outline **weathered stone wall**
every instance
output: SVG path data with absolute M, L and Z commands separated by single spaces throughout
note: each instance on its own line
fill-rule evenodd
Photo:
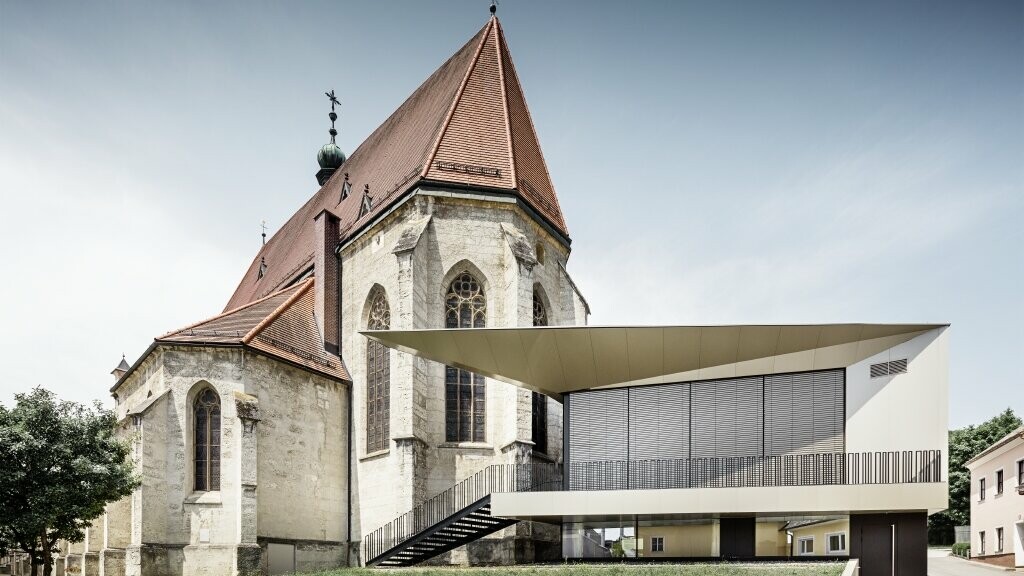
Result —
M 97 562 L 106 574 L 152 576 L 167 574 L 218 575 L 258 571 L 261 557 L 258 536 L 295 538 L 344 550 L 346 518 L 347 390 L 344 385 L 285 363 L 237 348 L 160 346 L 117 390 L 124 436 L 133 440 L 133 455 L 143 482 L 129 500 L 111 504 L 95 535 L 101 545 L 105 536 L 104 562 Z M 221 403 L 220 490 L 193 491 L 192 407 L 197 394 L 208 387 L 216 391 Z M 81 548 L 91 550 L 94 538 L 89 537 Z M 313 560 L 329 567 L 321 555 Z M 332 567 L 346 562 L 335 557 Z
M 537 285 L 547 308 L 550 325 L 585 324 L 586 310 L 564 270 L 568 249 L 521 208 L 505 197 L 488 198 L 441 191 L 421 192 L 342 249 L 342 353 L 353 379 L 356 474 L 353 480 L 355 533 L 364 535 L 490 464 L 520 461 L 559 461 L 561 456 L 561 405 L 548 399 L 548 455 L 532 456 L 532 402 L 530 392 L 492 379 L 486 382 L 487 408 L 486 440 L 481 443 L 449 444 L 445 439 L 444 367 L 436 363 L 391 351 L 390 390 L 390 447 L 384 451 L 367 454 L 365 434 L 366 372 L 365 361 L 366 339 L 357 332 L 366 328 L 367 298 L 374 285 L 380 285 L 388 295 L 392 329 L 440 328 L 444 326 L 444 294 L 455 275 L 468 270 L 484 285 L 488 327 L 532 326 L 534 289 Z M 518 533 L 505 531 L 494 538 L 514 537 Z M 537 262 L 537 245 L 542 247 L 543 263 Z
M 258 466 L 259 493 L 257 537 L 316 541 L 342 542 L 346 540 L 347 514 L 347 386 L 337 382 L 264 357 L 248 354 L 244 377 L 245 391 L 258 399 L 260 421 L 256 428 L 259 449 Z

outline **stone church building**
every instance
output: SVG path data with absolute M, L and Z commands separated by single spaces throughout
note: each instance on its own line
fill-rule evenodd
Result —
M 495 16 L 427 80 L 347 158 L 332 140 L 319 151 L 318 191 L 261 247 L 220 314 L 159 336 L 138 360 L 118 366 L 111 392 L 142 483 L 130 498 L 112 504 L 88 531 L 84 542 L 64 546 L 57 566 L 67 574 L 124 575 L 281 573 L 361 564 L 362 537 L 492 463 L 560 462 L 562 408 L 555 400 L 498 381 L 387 349 L 363 337 L 362 330 L 585 324 L 589 308 L 566 270 L 570 238 L 500 23 Z M 560 558 L 559 528 L 525 521 L 439 557 L 445 563 L 500 564 Z

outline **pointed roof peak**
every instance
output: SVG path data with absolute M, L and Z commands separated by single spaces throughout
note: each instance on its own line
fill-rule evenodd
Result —
M 130 369 L 129 365 L 126 361 L 126 356 L 124 353 L 120 362 L 111 372 L 111 374 L 115 374 L 119 371 L 123 373 Z
M 320 190 L 281 227 L 254 259 L 226 308 L 234 308 L 288 285 L 309 269 L 316 241 L 312 223 L 315 216 L 325 210 L 337 215 L 342 239 L 352 238 L 422 183 L 457 186 L 514 195 L 568 244 L 568 232 L 499 19 L 494 14 L 469 40 L 420 85 L 344 162 L 348 180 L 337 178 L 327 180 Z M 354 190 L 368 185 L 373 192 L 371 207 L 364 207 L 363 194 L 342 194 L 346 182 Z M 258 280 L 262 257 L 271 264 L 262 280 Z
M 493 14 L 480 33 L 474 56 L 456 93 L 433 148 L 423 167 L 422 176 L 428 180 L 491 188 L 513 189 L 558 230 L 567 236 L 567 230 L 533 124 L 500 22 Z

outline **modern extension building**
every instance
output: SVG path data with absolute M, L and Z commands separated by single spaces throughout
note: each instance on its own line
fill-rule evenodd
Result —
M 971 554 L 973 558 L 1004 567 L 1024 567 L 1024 426 L 1005 436 L 965 464 L 971 473 Z
M 528 520 L 561 525 L 564 559 L 665 558 L 859 557 L 863 576 L 909 576 L 926 574 L 926 515 L 948 507 L 945 448 L 947 431 L 947 325 L 849 325 L 658 327 L 586 327 L 368 332 L 369 338 L 403 351 L 482 374 L 562 400 L 564 472 L 501 466 L 486 468 L 470 484 L 438 500 L 444 513 L 420 512 L 427 520 L 385 527 L 366 538 L 368 562 L 396 566 L 419 561 L 464 535 L 450 529 L 460 515 L 477 508 L 503 521 Z

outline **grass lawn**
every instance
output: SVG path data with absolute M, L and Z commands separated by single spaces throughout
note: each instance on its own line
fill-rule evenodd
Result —
M 442 568 L 438 567 L 383 569 L 366 568 L 346 569 L 317 573 L 317 576 L 380 576 L 387 573 L 403 573 L 415 576 L 704 576 L 840 576 L 846 562 L 819 562 L 815 563 L 749 563 L 683 564 L 622 564 L 606 565 L 582 564 L 535 566 L 520 566 L 477 568 Z

